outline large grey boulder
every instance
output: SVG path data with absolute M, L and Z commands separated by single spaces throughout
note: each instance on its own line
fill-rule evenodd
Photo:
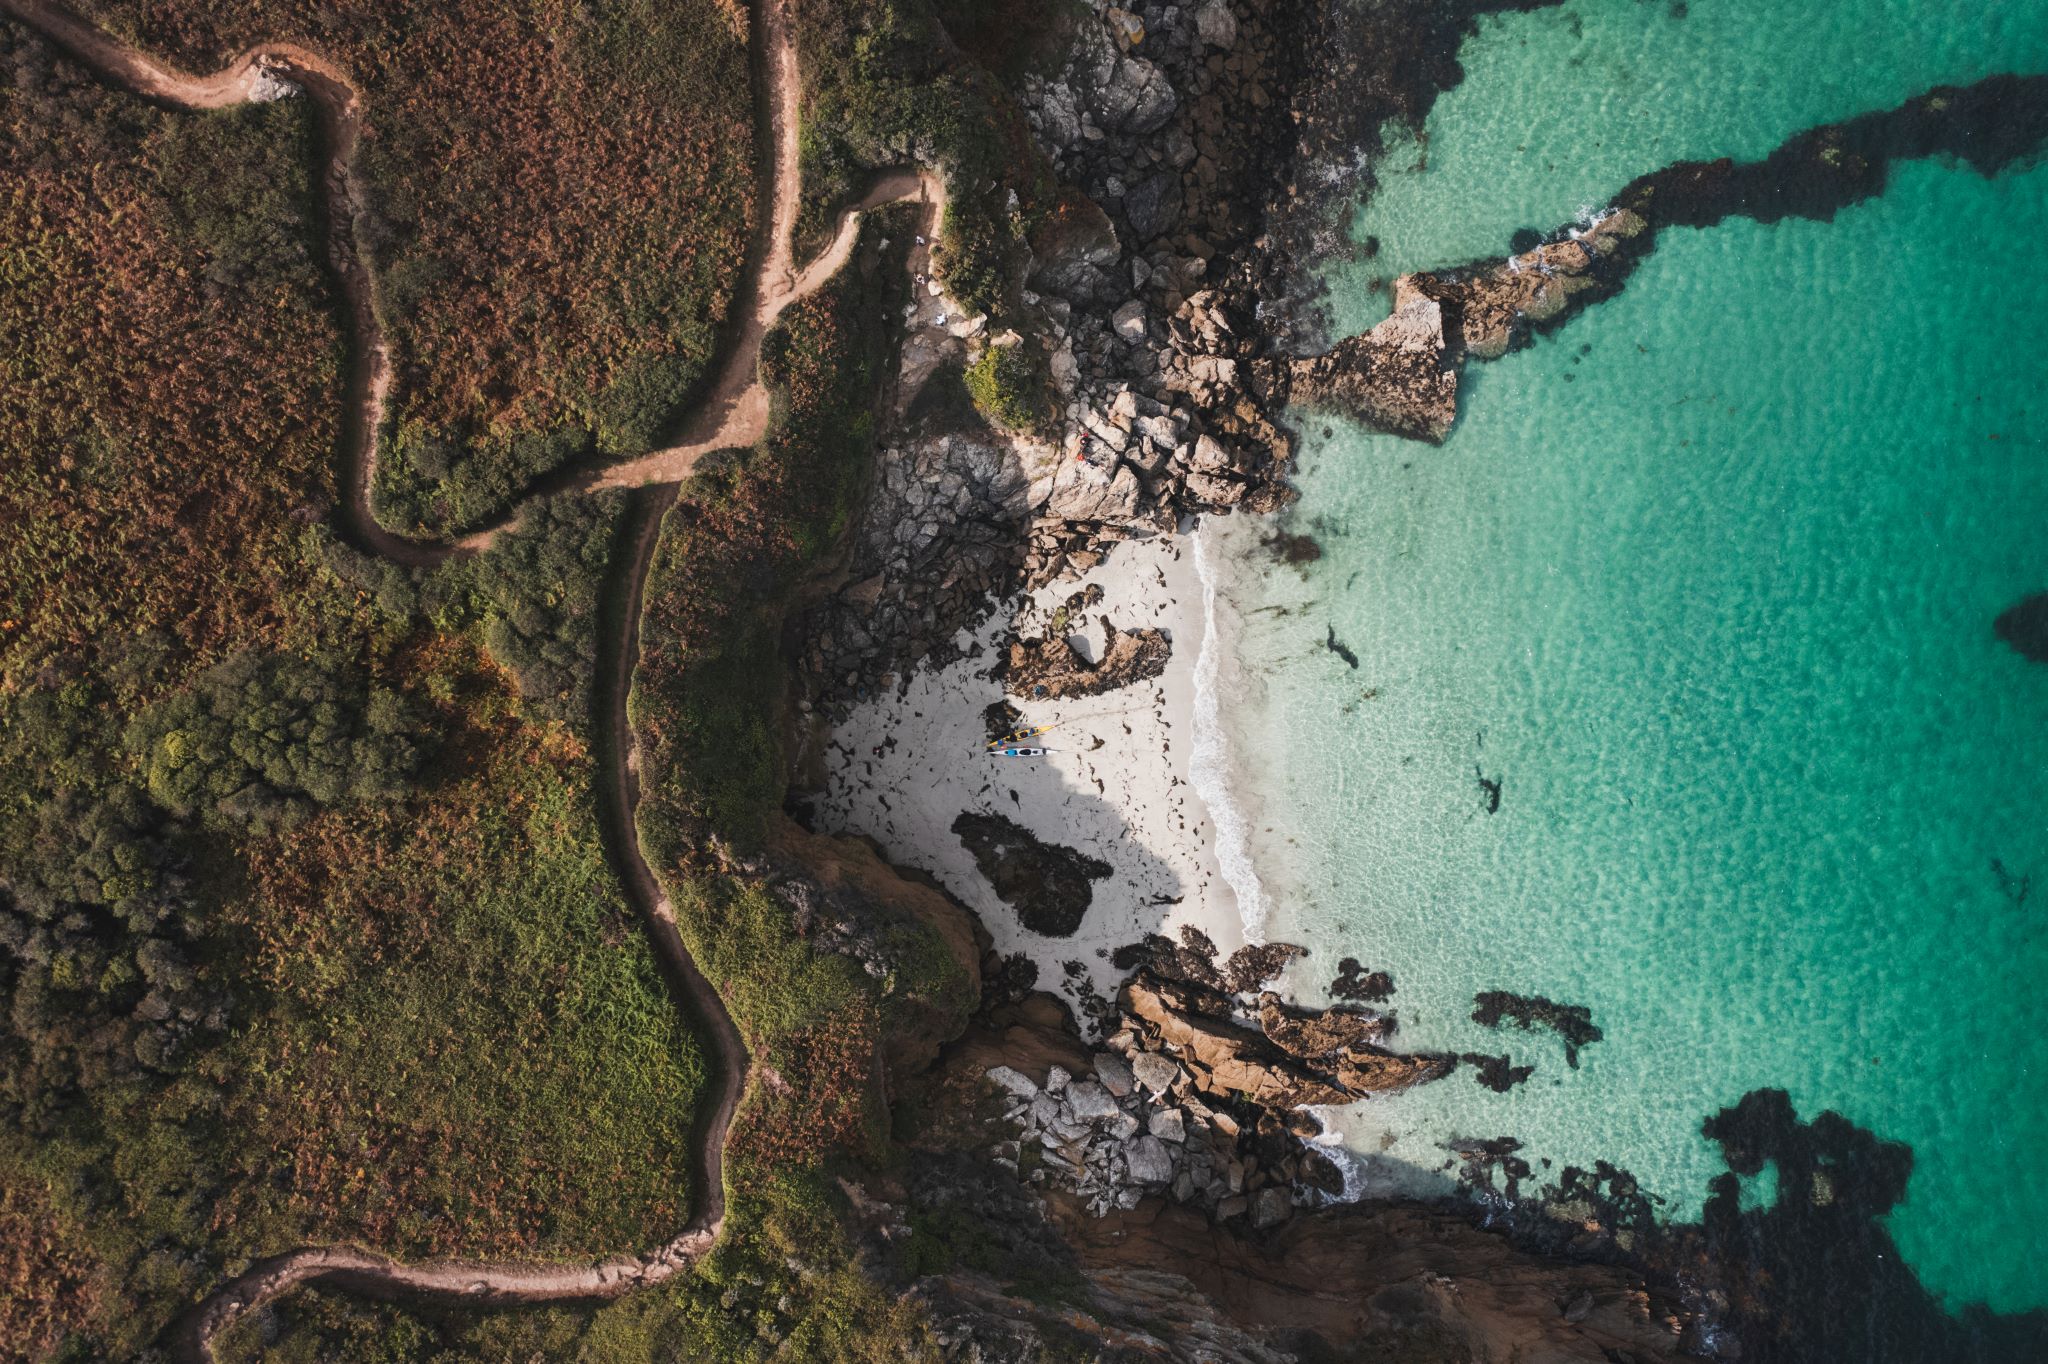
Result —
M 1094 1121 L 1114 1117 L 1119 1111 L 1114 1099 L 1106 1088 L 1093 1081 L 1080 1081 L 1071 1085 L 1066 1092 L 1065 1099 L 1075 1117 L 1087 1121 Z
M 1135 1079 L 1130 1065 L 1122 1058 L 1110 1053 L 1098 1053 L 1094 1058 L 1094 1068 L 1098 1080 L 1109 1093 L 1120 1098 L 1130 1094 L 1135 1084 Z
M 1063 466 L 1047 504 L 1047 515 L 1069 521 L 1125 522 L 1135 515 L 1142 495 L 1135 473 L 1119 464 L 1113 470 L 1104 470 L 1085 462 L 1070 462 Z
M 1171 1155 L 1165 1144 L 1155 1137 L 1148 1135 L 1138 1138 L 1130 1144 L 1127 1153 L 1130 1178 L 1133 1182 L 1150 1183 L 1166 1183 L 1173 1178 L 1174 1172 Z
M 1124 200 L 1124 211 L 1139 242 L 1149 243 L 1171 229 L 1179 220 L 1182 208 L 1182 191 L 1179 175 L 1171 170 L 1161 170 L 1127 188 Z
M 1208 0 L 1195 13 L 1197 31 L 1202 41 L 1212 46 L 1228 49 L 1234 46 L 1238 35 L 1238 24 L 1235 16 L 1226 0 Z
M 1180 1067 L 1169 1058 L 1155 1053 L 1140 1053 L 1132 1058 L 1132 1069 L 1137 1082 L 1147 1090 L 1155 1094 L 1163 1093 L 1182 1077 Z

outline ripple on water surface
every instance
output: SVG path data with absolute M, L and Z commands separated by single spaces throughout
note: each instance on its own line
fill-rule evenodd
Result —
M 1723 1165 L 1698 1125 L 1754 1087 L 1783 1086 L 1806 1116 L 1830 1107 L 1916 1153 L 1907 1199 L 1889 1219 L 1902 1251 L 1935 1292 L 2008 1310 L 2048 1303 L 2032 1230 L 2047 1221 L 2048 1046 L 2037 1002 L 2048 968 L 2048 839 L 2038 781 L 2048 766 L 2048 667 L 2024 661 L 1991 631 L 1998 611 L 2048 584 L 2048 431 L 2039 390 L 2040 241 L 2048 240 L 2048 168 L 1986 178 L 1945 164 L 1902 165 L 1886 194 L 1833 220 L 1669 231 L 1623 293 L 1532 348 L 1470 373 L 1459 427 L 1440 450 L 1311 423 L 1295 523 L 1327 551 L 1304 575 L 1258 554 L 1253 524 L 1224 530 L 1224 623 L 1244 664 L 1232 742 L 1257 820 L 1254 850 L 1273 905 L 1271 935 L 1313 944 L 1318 974 L 1348 954 L 1393 971 L 1403 1040 L 1412 1047 L 1513 1053 L 1537 1074 L 1505 1097 L 1458 1076 L 1399 1099 L 1353 1109 L 1347 1134 L 1389 1173 L 1437 1171 L 1451 1137 L 1517 1135 L 1534 1161 L 1616 1160 L 1688 1218 Z M 1590 1005 L 1606 1035 L 1570 1070 L 1549 1034 L 1483 1030 L 1468 1019 L 1473 994 L 1499 988 Z M 1323 644 L 1330 628 L 1361 660 L 1355 672 Z M 1486 813 L 1478 775 L 1502 782 L 1499 812 Z
M 1337 269 L 1340 310 L 1347 322 L 1368 325 L 1384 311 L 1385 294 L 1367 289 L 1368 281 L 1502 254 L 1517 229 L 1552 230 L 1586 208 L 1596 207 L 1635 177 L 1681 159 L 1761 158 L 1795 132 L 1901 102 L 1936 85 L 1968 83 L 1998 72 L 2048 72 L 2048 4 L 2040 0 L 1985 0 L 1965 6 L 1943 0 L 1657 0 L 1573 0 L 1557 7 L 1483 17 L 1458 55 L 1465 79 L 1436 102 L 1423 139 L 1390 128 L 1389 151 L 1379 167 L 1380 188 L 1356 222 L 1356 237 L 1379 239 L 1378 256 Z

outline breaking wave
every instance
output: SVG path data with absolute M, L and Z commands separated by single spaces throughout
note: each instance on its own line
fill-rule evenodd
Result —
M 1228 739 L 1220 717 L 1219 680 L 1224 650 L 1219 639 L 1216 610 L 1216 574 L 1208 556 L 1206 530 L 1200 527 L 1191 536 L 1195 568 L 1202 584 L 1203 635 L 1194 672 L 1193 737 L 1189 771 L 1191 783 L 1207 808 L 1214 831 L 1219 872 L 1236 897 L 1247 943 L 1263 941 L 1267 919 L 1267 901 L 1250 852 L 1250 824 L 1233 796 Z

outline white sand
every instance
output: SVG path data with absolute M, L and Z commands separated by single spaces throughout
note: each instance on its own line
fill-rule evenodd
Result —
M 1039 986 L 1079 998 L 1063 964 L 1079 961 L 1090 989 L 1107 996 L 1121 981 L 1109 954 L 1146 934 L 1195 923 L 1227 954 L 1244 941 L 1237 900 L 1217 869 L 1210 815 L 1188 778 L 1194 737 L 1195 670 L 1202 642 L 1203 598 L 1190 539 L 1164 537 L 1118 544 L 1107 561 L 1080 580 L 1054 584 L 997 615 L 975 636 L 983 655 L 912 675 L 900 698 L 894 691 L 863 703 L 828 739 L 825 788 L 813 806 L 820 831 L 867 835 L 897 864 L 926 870 L 979 915 L 1002 953 L 1023 952 L 1040 965 Z M 1164 676 L 1101 695 L 1058 702 L 1011 698 L 1029 726 L 1057 722 L 1058 728 L 1030 742 L 1058 750 L 1044 759 L 1007 759 L 986 755 L 984 711 L 1005 695 L 988 674 L 1013 616 L 1022 635 L 1044 634 L 1058 605 L 1089 584 L 1101 585 L 1105 598 L 1066 626 L 1069 636 L 1086 636 L 1090 658 L 1101 645 L 1100 615 L 1122 629 L 1157 627 L 1169 633 L 1173 653 Z M 1050 939 L 1027 931 L 994 892 L 950 826 L 963 810 L 1004 815 L 1047 841 L 1069 846 L 1109 864 L 1114 874 L 1093 884 L 1093 902 L 1074 936 Z

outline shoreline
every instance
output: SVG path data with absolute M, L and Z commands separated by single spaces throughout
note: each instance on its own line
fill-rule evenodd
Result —
M 1151 934 L 1196 927 L 1227 953 L 1245 944 L 1246 926 L 1232 878 L 1218 857 L 1214 818 L 1194 769 L 1207 743 L 1198 730 L 1198 673 L 1210 650 L 1195 535 L 1125 540 L 1088 573 L 1001 602 L 981 626 L 957 639 L 964 656 L 935 670 L 922 668 L 859 703 L 823 737 L 810 813 L 818 832 L 870 838 L 890 862 L 928 873 L 979 917 L 1000 955 L 1027 957 L 1038 970 L 1037 988 L 1060 993 L 1087 1027 L 1090 999 L 1112 999 L 1127 974 L 1110 960 L 1116 951 Z M 1054 750 L 1045 759 L 986 757 L 987 710 L 1007 697 L 991 666 L 1008 635 L 1048 632 L 1063 602 L 1098 586 L 1102 600 L 1074 614 L 1069 636 L 1097 638 L 1102 617 L 1121 629 L 1159 628 L 1170 636 L 1171 650 L 1161 675 L 1095 695 L 1058 700 L 1008 697 L 1023 714 L 1018 727 L 1057 726 L 1035 742 Z M 951 826 L 962 813 L 1002 816 L 1042 839 L 1098 860 L 1112 870 L 1096 881 L 1081 925 L 1068 937 L 1034 933 L 997 894 Z

